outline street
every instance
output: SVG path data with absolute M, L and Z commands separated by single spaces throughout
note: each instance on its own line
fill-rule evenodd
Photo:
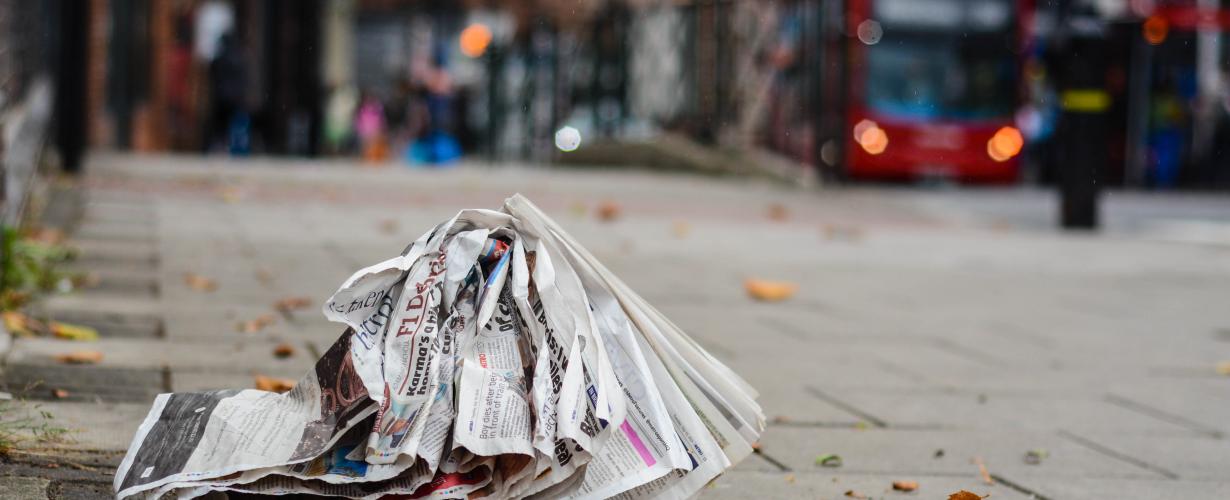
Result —
M 254 375 L 296 379 L 341 332 L 317 308 L 352 272 L 396 254 L 425 231 L 464 208 L 495 208 L 518 191 L 542 207 L 642 295 L 757 389 L 769 424 L 757 453 L 705 489 L 702 498 L 943 498 L 962 489 L 997 500 L 1019 498 L 1230 498 L 1230 377 L 1216 371 L 1230 356 L 1230 199 L 1196 194 L 1108 194 L 1103 233 L 1064 233 L 1055 229 L 1055 201 L 1050 191 L 1019 188 L 918 190 L 892 186 L 821 187 L 810 191 L 732 177 L 476 163 L 445 170 L 364 167 L 354 163 L 95 153 L 86 164 L 86 213 L 70 239 L 82 252 L 74 266 L 99 278 L 92 288 L 53 297 L 41 306 L 51 317 L 97 326 L 103 338 L 88 345 L 50 338 L 18 338 L 3 365 L 10 393 L 33 384 L 26 397 L 72 433 L 0 463 L 0 499 L 110 495 L 108 470 L 120 460 L 154 395 L 165 392 L 252 387 Z M 755 302 L 743 289 L 747 278 L 797 282 L 798 294 L 778 304 Z M 65 366 L 54 356 L 83 349 L 101 351 L 101 363 Z M 312 298 L 309 308 L 280 313 L 273 304 L 298 295 Z M 893 481 L 918 481 L 915 493 L 891 491 Z M 272 353 L 282 343 L 291 347 L 285 359 Z

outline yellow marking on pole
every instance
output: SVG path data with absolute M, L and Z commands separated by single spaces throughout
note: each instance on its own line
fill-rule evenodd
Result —
M 1111 101 L 1109 93 L 1100 89 L 1074 89 L 1063 91 L 1061 95 L 1061 108 L 1066 111 L 1070 111 L 1088 113 L 1098 113 L 1106 111 L 1109 107 Z

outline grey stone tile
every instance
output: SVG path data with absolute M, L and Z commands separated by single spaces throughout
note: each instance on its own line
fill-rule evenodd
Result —
M 30 477 L 0 476 L 0 500 L 24 500 L 43 499 L 48 498 L 48 488 L 51 482 L 46 479 Z
M 973 460 L 980 457 L 991 474 L 1009 475 L 1014 472 L 1028 472 L 1044 477 L 1165 477 L 1155 471 L 1133 465 L 1082 446 L 1055 433 L 974 431 L 868 429 L 835 429 L 780 426 L 770 426 L 762 437 L 761 450 L 797 471 L 828 471 L 814 464 L 816 456 L 836 454 L 843 458 L 843 466 L 836 473 L 878 474 L 897 473 L 930 474 L 978 474 L 979 470 Z M 1037 465 L 1026 464 L 1025 453 L 1036 449 L 1047 450 L 1049 456 Z
M 946 498 L 951 494 L 963 490 L 997 499 L 1024 499 L 1029 497 L 1001 484 L 989 485 L 983 482 L 975 475 L 925 475 L 905 473 L 901 474 L 838 474 L 807 472 L 777 472 L 729 471 L 700 492 L 700 498 L 712 499 L 779 498 L 805 498 L 835 500 L 852 498 L 845 493 L 852 492 L 870 499 Z M 916 481 L 919 489 L 909 493 L 892 490 L 893 481 Z

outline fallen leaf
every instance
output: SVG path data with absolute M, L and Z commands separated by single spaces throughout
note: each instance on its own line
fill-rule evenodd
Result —
M 237 325 L 237 331 L 244 333 L 256 333 L 275 322 L 274 316 L 270 314 L 264 314 L 254 319 L 241 322 Z
M 745 279 L 745 288 L 748 294 L 755 300 L 769 302 L 775 302 L 785 300 L 791 298 L 797 291 L 798 285 L 793 283 L 752 279 Z
M 1034 449 L 1026 452 L 1024 459 L 1025 463 L 1031 465 L 1039 465 L 1045 458 L 1049 457 L 1049 452 L 1044 449 Z
M 989 485 L 993 485 L 994 481 L 990 474 L 981 457 L 975 457 L 974 462 L 977 466 L 979 470 L 979 474 L 984 482 Z
M 847 490 L 844 494 L 845 496 L 858 499 L 866 499 L 869 498 L 865 495 L 858 493 L 853 490 Z
M 27 239 L 49 245 L 59 245 L 65 241 L 65 235 L 62 230 L 55 228 L 39 228 L 29 232 L 26 237 Z
M 272 284 L 274 277 L 272 273 L 267 270 L 263 269 L 257 269 L 254 274 L 257 281 L 263 285 L 268 286 Z
M 990 496 L 989 494 L 985 496 L 980 496 L 974 493 L 965 490 L 961 490 L 957 492 L 952 494 L 948 498 L 948 500 L 981 500 Z
M 796 482 L 796 478 L 794 474 L 787 474 L 785 477 L 786 482 L 790 484 L 794 484 Z
M 571 204 L 570 209 L 573 215 L 580 217 L 585 215 L 588 211 L 586 204 L 578 201 Z
M 788 423 L 792 421 L 789 416 L 782 415 L 778 415 L 773 417 L 772 422 L 778 424 Z
M 99 362 L 103 359 L 103 354 L 98 351 L 76 351 L 58 355 L 54 358 L 60 362 L 70 364 L 95 364 Z
M 297 310 L 304 309 L 310 307 L 312 303 L 312 299 L 308 297 L 298 296 L 296 297 L 288 297 L 278 300 L 274 305 L 275 309 L 283 313 L 288 313 Z
M 273 353 L 275 357 L 282 358 L 287 358 L 291 356 L 295 353 L 295 348 L 291 345 L 286 343 L 282 343 L 277 345 L 274 349 Z
M 817 456 L 814 463 L 818 466 L 835 468 L 836 467 L 841 467 L 843 462 L 841 456 L 834 454 L 823 455 Z
M 676 238 L 683 238 L 687 236 L 690 231 L 690 226 L 687 222 L 681 221 L 675 221 L 672 225 L 672 232 Z
M 933 453 L 933 458 L 937 459 L 942 458 L 945 456 L 945 451 L 942 449 L 938 449 Z
M 379 227 L 380 231 L 385 234 L 392 234 L 396 233 L 399 225 L 397 219 L 385 219 L 379 222 Z
M 86 272 L 72 275 L 70 279 L 74 288 L 78 289 L 89 288 L 95 288 L 101 283 L 101 279 L 97 273 L 93 272 Z
M 790 215 L 789 209 L 785 206 L 779 203 L 774 203 L 769 205 L 767 212 L 768 217 L 772 220 L 777 221 L 784 221 L 788 219 Z
M 190 272 L 184 275 L 185 284 L 191 288 L 198 291 L 209 292 L 216 290 L 217 286 L 216 282 L 209 278 Z
M 98 339 L 99 335 L 97 330 L 88 326 L 77 325 L 55 321 L 49 322 L 50 330 L 55 336 L 60 338 L 77 341 L 94 341 Z
M 254 379 L 254 388 L 258 390 L 281 393 L 287 392 L 293 388 L 295 384 L 293 380 L 270 377 L 262 375 L 256 375 Z
M 1220 375 L 1230 376 L 1230 361 L 1222 361 L 1216 365 L 1215 371 Z
M 236 203 L 242 199 L 242 191 L 237 187 L 229 186 L 223 188 L 218 191 L 218 195 L 223 202 L 230 204 Z
M 17 336 L 26 337 L 44 335 L 48 330 L 46 325 L 39 321 L 24 314 L 17 312 L 10 311 L 0 314 L 2 316 L 5 330 Z
M 599 220 L 605 222 L 612 222 L 620 217 L 622 210 L 620 205 L 612 201 L 604 201 L 598 206 L 596 214 Z
M 70 394 L 68 390 L 62 389 L 57 388 L 52 390 L 52 394 L 54 398 L 59 399 L 66 399 Z
M 892 486 L 893 490 L 907 492 L 911 492 L 917 490 L 919 486 L 918 482 L 914 481 L 893 481 Z
M 870 428 L 871 428 L 871 424 L 865 421 L 859 421 L 854 424 L 854 428 L 858 430 L 866 430 Z

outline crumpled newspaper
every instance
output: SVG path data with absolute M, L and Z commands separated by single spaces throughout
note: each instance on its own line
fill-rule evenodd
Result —
M 687 498 L 751 452 L 765 424 L 753 389 L 636 294 L 526 198 L 514 194 L 500 210 L 466 210 L 422 236 L 398 256 L 356 272 L 323 306 L 325 316 L 346 326 L 344 333 L 292 390 L 283 394 L 247 389 L 159 395 L 114 478 L 117 496 L 194 498 L 211 492 L 300 493 L 366 498 L 399 495 L 420 497 Z

